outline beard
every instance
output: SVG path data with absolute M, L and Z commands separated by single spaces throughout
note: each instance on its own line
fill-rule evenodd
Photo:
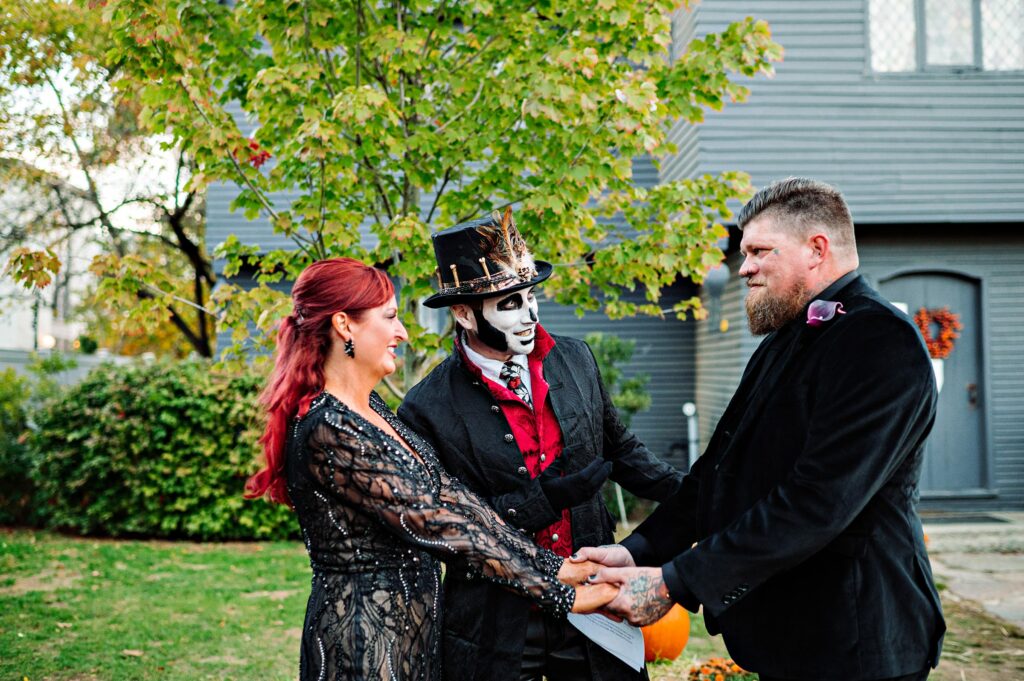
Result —
M 753 335 L 760 336 L 774 332 L 797 317 L 804 308 L 807 290 L 803 283 L 798 281 L 786 290 L 779 293 L 774 293 L 766 287 L 757 289 L 757 293 L 752 289 L 747 295 L 745 303 L 750 330 Z

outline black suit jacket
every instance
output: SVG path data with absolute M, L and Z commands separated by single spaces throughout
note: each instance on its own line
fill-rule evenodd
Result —
M 502 410 L 486 386 L 479 382 L 456 350 L 408 393 L 397 415 L 434 446 L 446 469 L 487 500 L 509 524 L 531 534 L 554 523 L 562 515 L 551 508 L 536 479 L 531 479 Z M 613 463 L 611 478 L 638 496 L 658 500 L 668 498 L 679 486 L 683 474 L 659 460 L 623 425 L 602 384 L 594 357 L 585 342 L 555 335 L 555 344 L 542 363 L 551 403 L 562 430 L 566 474 L 576 472 L 599 457 Z M 445 577 L 444 624 L 444 678 L 451 680 L 518 680 L 530 603 L 525 598 L 450 568 Z M 574 549 L 613 542 L 613 524 L 599 493 L 570 510 Z M 635 677 L 625 665 L 604 651 L 590 645 L 591 678 L 613 680 Z
M 936 395 L 934 376 L 921 336 L 910 320 L 857 277 L 839 290 L 824 292 L 844 304 L 846 313 L 818 327 L 808 326 L 804 315 L 767 338 L 753 355 L 738 389 L 706 448 L 676 495 L 661 505 L 624 543 L 641 565 L 661 565 L 673 599 L 691 607 L 702 603 L 709 632 L 721 631 L 731 654 L 742 667 L 768 675 L 794 679 L 875 679 L 914 673 L 936 664 L 945 627 L 915 508 L 924 441 L 934 422 Z

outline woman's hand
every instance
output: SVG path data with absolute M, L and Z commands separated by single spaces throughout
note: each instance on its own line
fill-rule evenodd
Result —
M 569 560 L 564 560 L 557 576 L 562 583 L 572 586 L 576 586 L 586 584 L 589 577 L 596 574 L 599 569 L 603 567 L 601 564 L 589 561 L 585 561 L 573 562 Z
M 607 567 L 636 567 L 633 557 L 625 547 L 619 544 L 612 544 L 593 547 L 584 547 L 573 553 L 569 560 L 573 562 L 582 562 L 591 561 Z
M 581 585 L 575 587 L 576 594 L 572 609 L 572 613 L 585 614 L 596 612 L 614 600 L 619 595 L 619 587 L 608 583 L 603 583 L 592 585 Z

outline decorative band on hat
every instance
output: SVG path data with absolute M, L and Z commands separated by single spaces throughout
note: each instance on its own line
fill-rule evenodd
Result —
M 455 265 L 450 265 L 451 274 L 455 284 L 447 284 L 443 281 L 440 270 L 435 270 L 438 283 L 438 293 L 442 295 L 459 294 L 473 294 L 499 291 L 512 285 L 528 281 L 537 276 L 538 272 L 535 267 L 523 268 L 518 272 L 504 271 L 497 274 L 490 274 L 482 257 L 481 262 L 487 275 L 460 282 Z

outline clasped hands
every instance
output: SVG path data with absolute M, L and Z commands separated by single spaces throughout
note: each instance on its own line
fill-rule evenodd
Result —
M 598 612 L 618 621 L 624 619 L 636 626 L 645 626 L 658 620 L 674 605 L 662 576 L 661 568 L 637 567 L 630 553 L 623 546 L 615 544 L 596 547 L 584 547 L 564 562 L 558 574 L 559 580 L 575 588 L 577 595 L 571 612 L 585 614 Z

